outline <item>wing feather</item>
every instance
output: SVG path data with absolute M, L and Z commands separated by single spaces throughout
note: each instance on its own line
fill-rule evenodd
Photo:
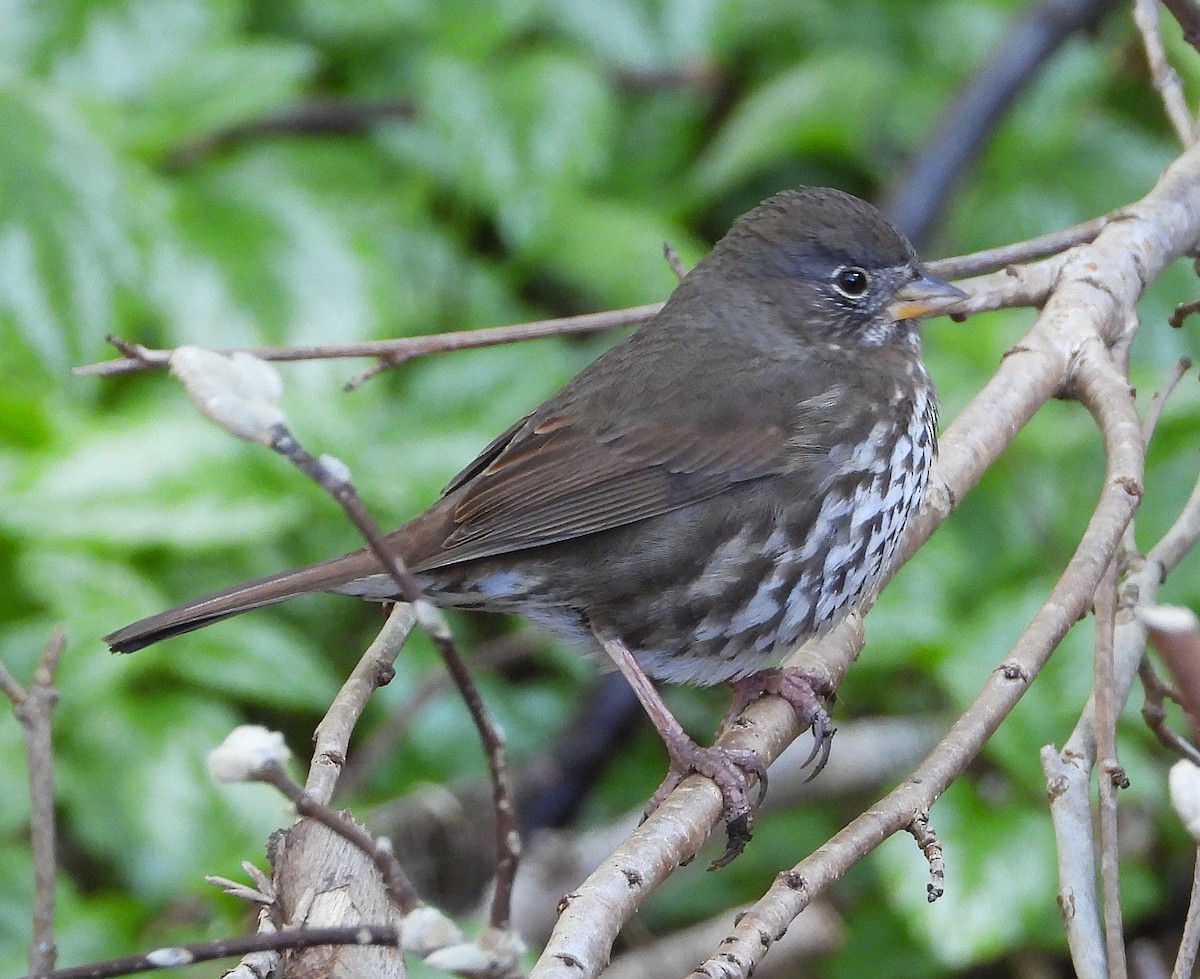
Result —
M 416 562 L 415 570 L 426 570 L 486 556 L 546 545 L 622 526 L 685 507 L 716 495 L 732 485 L 783 471 L 790 451 L 784 431 L 774 428 L 752 431 L 737 429 L 714 433 L 657 424 L 588 431 L 570 417 L 524 419 L 498 439 L 448 487 L 445 503 L 453 503 L 453 529 L 438 552 Z

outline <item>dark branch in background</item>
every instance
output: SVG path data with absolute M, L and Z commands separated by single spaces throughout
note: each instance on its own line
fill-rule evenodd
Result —
M 920 247 L 950 197 L 954 184 L 976 157 L 1020 92 L 1034 79 L 1041 68 L 1069 37 L 1078 32 L 1093 30 L 1117 4 L 1114 0 L 1044 0 L 1031 6 L 996 45 L 993 56 L 981 66 L 947 110 L 933 135 L 922 142 L 922 151 L 911 161 L 906 172 L 884 193 L 880 209 Z
M 286 136 L 355 136 L 364 134 L 380 123 L 409 120 L 418 114 L 419 108 L 413 99 L 400 97 L 380 100 L 330 99 L 315 98 L 271 114 L 227 126 L 183 145 L 170 154 L 166 164 L 169 169 L 182 169 L 236 146 L 263 138 Z M 695 61 L 659 70 L 616 69 L 612 74 L 613 81 L 628 92 L 639 93 L 687 89 L 705 93 L 717 89 L 722 79 L 716 66 L 706 61 Z
M 1181 27 L 1184 40 L 1200 53 L 1200 7 L 1192 0 L 1161 0 L 1164 5 Z
M 25 730 L 30 794 L 30 828 L 34 870 L 34 897 L 32 938 L 29 959 L 32 974 L 41 975 L 53 969 L 57 958 L 55 931 L 56 824 L 53 779 L 53 754 L 50 715 L 59 698 L 54 682 L 65 644 L 65 633 L 56 628 L 51 634 L 28 689 L 23 689 L 0 663 L 0 688 L 12 702 L 15 716 Z
M 186 144 L 173 152 L 166 162 L 169 169 L 179 169 L 194 165 L 203 159 L 246 142 L 265 137 L 331 135 L 361 135 L 380 122 L 411 119 L 417 110 L 415 104 L 406 97 L 374 101 L 330 100 L 315 99 L 274 114 L 232 125 Z
M 156 949 L 148 953 L 63 969 L 42 975 L 39 979 L 103 979 L 171 968 L 257 952 L 308 948 L 325 945 L 376 945 L 399 946 L 400 936 L 396 927 L 358 926 L 295 930 Z M 22 978 L 35 979 L 36 973 Z

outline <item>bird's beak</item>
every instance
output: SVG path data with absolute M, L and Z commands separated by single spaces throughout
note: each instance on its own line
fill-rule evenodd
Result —
M 903 286 L 896 294 L 894 301 L 888 306 L 888 311 L 893 319 L 899 321 L 952 312 L 956 306 L 968 298 L 968 294 L 953 285 L 941 281 L 923 273 L 919 277 Z

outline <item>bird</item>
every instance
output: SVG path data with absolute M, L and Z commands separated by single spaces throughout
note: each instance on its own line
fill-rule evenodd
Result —
M 953 311 L 967 294 L 929 274 L 906 237 L 871 204 L 834 188 L 802 187 L 777 193 L 744 215 L 684 277 L 657 314 L 582 370 L 557 393 L 501 433 L 449 483 L 438 500 L 386 539 L 437 606 L 519 614 L 586 652 L 610 659 L 630 682 L 666 745 L 671 767 L 657 798 L 691 771 L 710 776 L 721 790 L 729 842 L 723 861 L 740 851 L 750 836 L 749 775 L 766 776 L 753 756 L 692 741 L 666 707 L 653 681 L 702 685 L 731 683 L 738 703 L 765 692 L 784 695 L 829 749 L 822 696 L 810 676 L 778 671 L 779 661 L 806 641 L 822 635 L 870 598 L 889 570 L 902 532 L 922 501 L 937 446 L 938 398 L 921 355 L 921 318 Z M 399 588 L 370 551 L 365 549 L 217 592 L 141 620 L 105 637 L 113 652 L 129 652 L 220 620 L 307 593 L 332 592 L 377 601 L 396 601 Z

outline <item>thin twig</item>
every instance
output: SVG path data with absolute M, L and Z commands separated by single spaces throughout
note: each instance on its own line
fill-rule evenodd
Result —
M 290 930 L 181 946 L 161 948 L 142 954 L 58 970 L 44 975 L 39 979 L 107 979 L 265 951 L 309 948 L 317 946 L 376 945 L 396 947 L 400 941 L 399 931 L 393 927 L 360 925 L 356 926 Z M 22 979 L 35 979 L 34 973 Z
M 945 868 L 942 847 L 930 822 L 928 810 L 922 810 L 916 814 L 906 829 L 910 833 L 929 864 L 930 880 L 927 886 L 927 898 L 929 903 L 933 903 L 943 896 L 945 888 Z
M 27 691 L 0 665 L 0 688 L 12 701 L 15 715 L 25 731 L 30 800 L 30 829 L 34 871 L 34 895 L 29 963 L 32 975 L 43 975 L 53 970 L 57 956 L 55 929 L 56 828 L 51 713 L 58 700 L 58 691 L 53 685 L 65 646 L 65 631 L 56 627 L 51 633 Z
M 538 338 L 595 332 L 642 323 L 654 315 L 663 304 L 656 303 L 631 308 L 480 329 L 355 343 L 310 346 L 245 348 L 244 352 L 266 361 L 292 361 L 322 359 L 377 358 L 380 362 L 379 367 L 356 377 L 347 383 L 347 388 L 356 387 L 378 372 L 424 356 L 450 351 L 485 347 Z M 167 367 L 173 351 L 143 347 L 110 335 L 107 340 L 123 354 L 123 359 L 104 361 L 73 368 L 73 376 L 112 376 Z M 224 354 L 233 353 L 232 348 L 215 351 Z
M 675 248 L 668 242 L 664 242 L 663 249 L 664 257 L 670 267 L 675 275 L 678 281 L 682 282 L 687 273 L 687 269 Z
M 1152 397 L 1148 405 L 1142 427 L 1143 442 L 1148 446 L 1152 438 L 1167 402 L 1170 397 L 1192 366 L 1191 359 L 1182 356 L 1176 363 L 1164 381 L 1162 386 Z
M 326 359 L 373 358 L 378 363 L 351 378 L 344 387 L 350 391 L 386 370 L 424 356 L 562 335 L 584 334 L 645 323 L 663 307 L 661 302 L 623 309 L 488 328 L 355 343 L 309 346 L 236 348 L 260 359 L 278 362 Z M 933 274 L 946 278 L 982 275 L 1056 255 L 1074 246 L 1092 241 L 1112 218 L 1103 216 L 1070 228 L 1002 247 L 926 263 Z M 173 350 L 149 348 L 109 335 L 106 340 L 122 354 L 122 358 L 73 367 L 72 375 L 106 377 L 167 367 Z M 979 304 L 966 306 L 965 313 L 1016 305 L 1039 305 L 1050 287 L 1050 279 L 1043 275 L 1031 294 L 1021 283 L 1017 270 L 1011 269 L 994 284 L 1010 286 L 993 296 L 969 283 L 968 290 L 980 292 Z M 214 351 L 223 354 L 235 353 L 233 348 Z
M 1200 750 L 1176 733 L 1166 725 L 1167 714 L 1165 703 L 1166 698 L 1177 699 L 1175 691 L 1159 677 L 1148 657 L 1144 658 L 1139 666 L 1139 677 L 1142 681 L 1144 696 L 1144 702 L 1142 710 L 1143 719 L 1161 744 L 1174 753 L 1200 767 Z
M 1191 366 L 1190 358 L 1182 357 L 1175 364 L 1160 388 L 1151 398 L 1141 425 L 1141 432 L 1144 449 L 1148 449 L 1168 400 Z M 1118 568 L 1120 573 L 1124 572 L 1130 565 L 1141 558 L 1136 541 L 1136 522 L 1131 520 L 1124 536 Z
M 422 679 L 408 694 L 405 701 L 389 712 L 387 719 L 358 744 L 352 757 L 348 758 L 338 780 L 336 792 L 338 796 L 353 795 L 382 761 L 393 754 L 398 743 L 418 718 L 423 708 L 441 692 L 454 684 L 447 674 L 432 672 Z M 532 639 L 528 633 L 506 636 L 481 644 L 471 650 L 471 660 L 476 669 L 491 671 L 509 664 L 530 659 Z M 411 609 L 406 603 L 403 607 Z
M 414 606 L 417 619 L 430 636 L 461 693 L 483 744 L 493 788 L 495 813 L 496 880 L 489 922 L 494 929 L 507 932 L 510 920 L 511 888 L 519 860 L 520 843 L 502 733 L 491 719 L 443 617 L 425 598 L 421 586 L 386 539 L 369 513 L 341 465 L 314 457 L 304 449 L 286 427 L 281 424 L 275 428 L 270 445 L 328 492 L 343 508 L 363 536 L 375 556 L 396 584 L 404 600 Z
M 1177 958 L 1170 979 L 1191 979 L 1195 974 L 1195 967 L 1200 946 L 1200 852 L 1198 850 L 1194 867 L 1193 878 L 1187 913 Z
M 930 261 L 925 264 L 933 273 L 942 278 L 956 280 L 966 276 L 984 274 L 1059 254 L 1070 248 L 1090 243 L 1114 220 L 1114 215 L 1104 215 L 1064 229 L 1022 241 L 965 255 Z
M 1169 121 L 1184 148 L 1193 144 L 1196 138 L 1195 126 L 1188 107 L 1179 75 L 1168 61 L 1159 23 L 1159 0 L 1135 0 L 1133 11 L 1134 21 L 1143 40 L 1152 82 L 1162 101 Z
M 343 838 L 369 857 L 379 872 L 391 901 L 402 913 L 407 914 L 419 905 L 419 898 L 396 858 L 390 843 L 384 838 L 377 839 L 352 820 L 306 794 L 304 790 L 291 779 L 280 764 L 272 762 L 259 767 L 255 774 L 257 779 L 275 787 L 294 804 L 298 814 L 315 820 Z
M 373 692 L 394 678 L 393 664 L 417 620 L 416 612 L 412 604 L 402 603 L 395 606 L 382 629 L 367 649 L 331 704 L 315 731 L 314 750 L 304 791 L 312 798 L 326 804 L 330 802 L 346 762 L 349 742 L 359 718 Z
M 1177 305 L 1168 318 L 1168 324 L 1173 328 L 1180 329 L 1188 316 L 1200 311 L 1200 301 L 1191 301 Z
M 1116 560 L 1109 566 L 1095 594 L 1095 689 L 1098 768 L 1100 773 L 1099 786 L 1098 818 L 1101 856 L 1100 869 L 1103 897 L 1105 945 L 1109 977 L 1122 979 L 1127 975 L 1119 886 L 1119 842 L 1117 836 L 1117 790 L 1129 783 L 1119 764 L 1116 745 L 1116 725 L 1119 707 L 1116 701 L 1114 655 L 1114 640 L 1116 597 Z

